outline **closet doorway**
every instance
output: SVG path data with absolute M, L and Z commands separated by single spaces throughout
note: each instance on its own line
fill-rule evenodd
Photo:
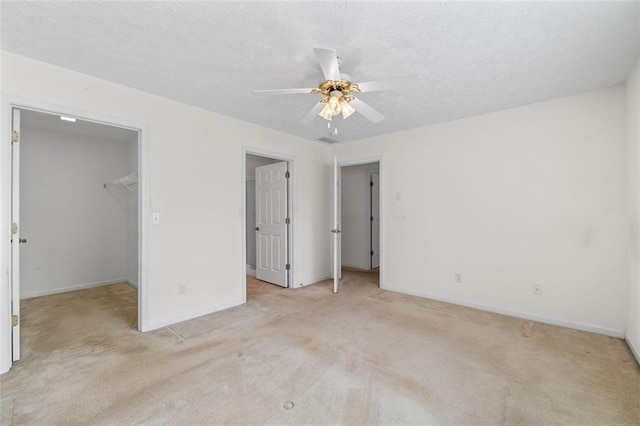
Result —
M 138 186 L 140 131 L 73 117 L 27 109 L 13 108 L 14 127 L 18 116 L 19 136 L 19 150 L 14 148 L 13 160 L 14 180 L 12 192 L 19 195 L 13 197 L 12 204 L 17 207 L 14 222 L 19 224 L 19 251 L 12 256 L 20 260 L 13 265 L 13 285 L 18 288 L 19 300 L 117 284 L 113 289 L 115 300 L 127 301 L 126 315 L 116 318 L 126 327 L 138 329 L 139 240 L 140 199 Z M 19 352 L 14 351 L 14 360 L 19 359 Z M 23 315 L 31 304 L 24 304 Z

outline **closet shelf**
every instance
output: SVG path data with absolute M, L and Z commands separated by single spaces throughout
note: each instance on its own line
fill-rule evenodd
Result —
M 128 190 L 133 191 L 132 185 L 136 184 L 138 181 L 138 177 L 137 173 L 133 173 L 126 176 L 121 177 L 110 182 L 104 183 L 104 188 L 107 188 L 109 186 L 116 186 L 121 185 L 127 188 Z

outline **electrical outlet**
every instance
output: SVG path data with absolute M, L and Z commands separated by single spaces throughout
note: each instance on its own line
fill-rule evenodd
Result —
M 455 273 L 454 276 L 454 281 L 457 283 L 462 283 L 462 274 L 460 273 Z
M 178 284 L 178 295 L 182 295 L 186 294 L 186 285 L 184 284 Z
M 534 284 L 532 288 L 534 296 L 535 295 L 542 295 L 542 286 L 537 284 Z
M 155 212 L 153 213 L 152 214 L 152 224 L 156 225 L 159 224 L 160 224 L 160 213 Z

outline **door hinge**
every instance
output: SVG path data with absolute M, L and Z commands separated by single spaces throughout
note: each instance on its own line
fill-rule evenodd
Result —
M 12 137 L 11 139 L 12 143 L 16 143 L 19 142 L 19 132 L 17 131 L 12 131 Z
M 372 257 L 374 255 L 374 251 L 371 251 L 370 254 Z
M 371 221 L 374 221 L 374 217 L 372 215 L 370 218 Z
M 12 326 L 14 327 L 18 325 L 19 323 L 19 316 L 17 315 L 12 315 Z
M 14 222 L 12 222 L 11 228 L 11 232 L 13 235 L 17 234 L 18 230 L 18 224 Z
M 290 178 L 290 173 L 291 172 L 287 171 L 285 173 L 285 178 L 288 179 Z
M 288 262 L 285 266 L 286 271 L 287 270 L 290 270 L 290 265 Z
M 373 187 L 374 185 L 373 181 L 370 181 L 370 186 Z
M 285 218 L 285 224 L 289 225 L 290 223 L 290 218 Z

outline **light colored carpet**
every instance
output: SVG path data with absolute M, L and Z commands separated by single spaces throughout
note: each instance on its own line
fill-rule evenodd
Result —
M 402 424 L 640 424 L 640 369 L 622 340 L 522 320 L 379 290 L 375 273 L 345 272 L 341 294 L 334 295 L 328 282 L 293 291 L 248 279 L 248 304 L 148 333 L 136 332 L 136 290 L 121 284 L 23 301 L 23 359 L 0 379 L 2 424 L 306 424 Z

